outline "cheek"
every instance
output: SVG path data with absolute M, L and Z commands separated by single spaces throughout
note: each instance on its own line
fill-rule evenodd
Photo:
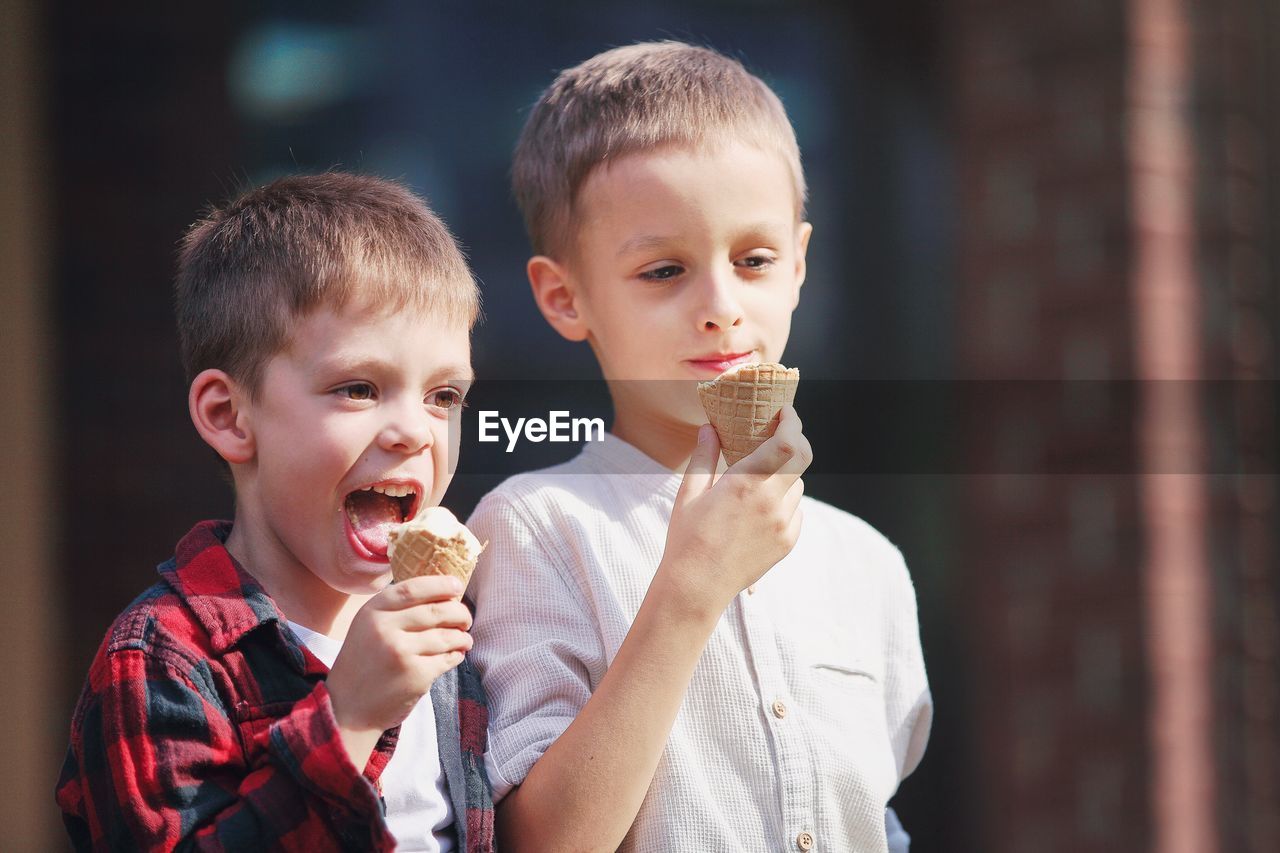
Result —
M 444 471 L 451 477 L 458 464 L 461 443 L 463 424 L 461 417 L 450 419 L 446 428 L 443 445 L 447 450 L 447 458 L 443 460 Z
M 790 312 L 780 316 L 773 321 L 769 328 L 769 336 L 773 344 L 780 350 L 785 346 L 789 337 L 791 322 L 791 317 Z
M 606 354 L 614 364 L 615 374 L 635 378 L 662 379 L 675 377 L 667 361 L 687 349 L 687 311 L 677 300 L 665 303 L 644 305 L 632 312 L 613 315 L 608 325 L 601 328 L 599 339 L 603 341 Z
M 747 304 L 747 310 L 758 328 L 771 338 L 780 338 L 785 341 L 790 329 L 792 314 L 798 302 L 798 289 L 790 279 L 785 281 L 773 283 L 770 287 L 757 290 Z
M 353 421 L 321 418 L 304 425 L 284 436 L 277 436 L 276 448 L 291 470 L 289 479 L 294 485 L 295 496 L 305 492 L 317 496 L 329 494 L 336 485 L 357 463 L 370 446 L 369 436 Z
M 338 464 L 355 462 L 371 443 L 367 432 L 355 418 L 341 421 L 337 419 L 316 423 L 310 429 L 310 439 L 302 439 L 318 462 Z
M 433 473 L 434 481 L 431 486 L 432 504 L 438 504 L 449 484 L 456 469 L 459 458 L 462 433 L 465 423 L 460 416 L 441 423 L 438 427 L 433 425 L 435 440 L 432 452 Z

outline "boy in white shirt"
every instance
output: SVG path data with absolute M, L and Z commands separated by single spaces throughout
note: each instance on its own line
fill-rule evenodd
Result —
M 780 361 L 804 276 L 810 225 L 803 220 L 804 181 L 793 131 L 776 96 L 737 62 L 708 49 L 668 42 L 613 49 L 561 74 L 533 108 L 516 150 L 513 182 L 536 252 L 526 267 L 537 305 L 548 322 L 569 341 L 589 341 L 610 387 L 616 413 L 612 433 L 565 465 L 511 478 L 480 502 L 468 525 L 488 546 L 473 583 L 477 664 L 491 703 L 489 770 L 499 805 L 498 834 L 507 849 L 882 851 L 907 847 L 888 800 L 923 755 L 933 711 L 919 641 L 914 591 L 900 552 L 865 522 L 801 494 L 811 452 L 794 409 L 785 406 L 773 437 L 727 472 L 717 470 L 719 443 L 698 402 L 695 384 L 740 363 Z

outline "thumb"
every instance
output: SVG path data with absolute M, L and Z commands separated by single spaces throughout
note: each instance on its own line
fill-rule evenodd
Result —
M 697 444 L 688 463 L 676 500 L 677 505 L 706 492 L 711 488 L 720 454 L 720 442 L 717 434 L 711 424 L 703 424 L 699 430 Z

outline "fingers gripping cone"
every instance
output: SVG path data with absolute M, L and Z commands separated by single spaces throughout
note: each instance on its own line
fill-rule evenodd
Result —
M 699 396 L 709 420 L 720 438 L 722 452 L 728 465 L 732 465 L 753 451 L 774 433 L 777 416 L 783 405 L 793 403 L 799 380 L 799 370 L 776 363 L 744 365 L 730 369 L 714 380 L 698 383 Z
M 388 554 L 394 581 L 398 582 L 414 577 L 433 574 L 446 574 L 459 578 L 465 588 L 474 570 L 483 547 L 467 529 L 444 507 L 433 507 L 426 510 L 417 518 L 392 530 L 389 536 Z

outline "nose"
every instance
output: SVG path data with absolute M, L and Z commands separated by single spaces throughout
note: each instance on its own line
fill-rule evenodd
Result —
M 738 298 L 739 283 L 731 273 L 712 271 L 705 278 L 699 291 L 700 301 L 698 316 L 698 329 L 707 331 L 724 330 L 740 325 L 743 320 L 743 311 Z
M 391 452 L 413 454 L 431 447 L 434 443 L 434 434 L 432 430 L 431 417 L 425 410 L 421 400 L 408 399 L 402 403 L 387 407 L 387 419 L 379 434 L 378 443 L 382 448 Z

